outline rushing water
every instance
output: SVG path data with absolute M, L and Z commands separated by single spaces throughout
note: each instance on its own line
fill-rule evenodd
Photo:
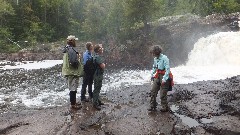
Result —
M 186 65 L 177 67 L 172 69 L 173 74 L 175 75 L 175 79 L 176 83 L 190 83 L 198 81 L 207 80 L 216 80 L 223 79 L 234 76 L 240 75 L 240 32 L 222 32 L 213 35 L 207 36 L 209 37 L 199 39 L 195 44 L 193 50 L 189 54 L 189 59 Z
M 201 38 L 195 43 L 194 48 L 189 54 L 189 59 L 186 65 L 179 66 L 171 69 L 174 76 L 174 80 L 176 84 L 185 84 L 194 82 L 198 81 L 209 80 L 216 80 L 223 79 L 234 76 L 240 75 L 240 32 L 222 32 L 215 34 L 211 35 L 205 38 Z M 68 89 L 61 91 L 57 91 L 54 89 L 49 89 L 45 90 L 39 91 L 36 96 L 29 97 L 28 92 L 24 92 L 24 91 L 12 93 L 5 95 L 0 91 L 0 103 L 11 102 L 11 104 L 18 104 L 19 102 L 29 107 L 36 107 L 53 106 L 60 105 L 59 100 L 63 102 L 68 102 Z M 150 70 L 123 70 L 116 73 L 110 73 L 106 75 L 102 89 L 103 92 L 110 90 L 114 88 L 123 87 L 127 87 L 131 85 L 140 85 L 150 82 Z M 33 62 L 17 63 L 13 66 L 9 65 L 5 66 L 0 66 L 0 70 L 22 68 L 27 70 L 31 69 L 48 68 L 53 66 L 57 64 L 61 64 L 63 62 L 60 60 L 55 60 L 53 61 L 47 60 L 40 62 Z M 11 101 L 5 100 L 9 97 L 15 97 Z M 79 86 L 78 91 L 81 91 L 81 86 Z M 0 65 L 7 62 L 2 61 Z

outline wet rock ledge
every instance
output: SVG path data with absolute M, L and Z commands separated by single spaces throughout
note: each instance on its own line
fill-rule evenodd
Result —
M 109 92 L 101 94 L 104 104 L 101 111 L 96 111 L 92 107 L 90 102 L 82 103 L 82 110 L 69 110 L 69 103 L 62 106 L 40 109 L 15 110 L 0 114 L 0 135 L 24 135 L 28 134 L 49 135 L 65 135 L 69 134 L 76 135 L 125 135 L 129 134 L 134 135 L 192 135 L 240 135 L 240 124 L 239 120 L 240 116 L 240 75 L 223 80 L 211 81 L 205 81 L 188 84 L 176 84 L 173 89 L 175 91 L 173 94 L 169 94 L 169 99 L 171 110 L 171 112 L 163 113 L 159 111 L 160 106 L 159 104 L 156 112 L 148 112 L 147 109 L 149 102 L 149 92 L 151 87 L 150 84 L 145 84 L 141 86 L 132 86 L 109 90 Z M 158 94 L 158 103 L 160 103 L 159 98 Z

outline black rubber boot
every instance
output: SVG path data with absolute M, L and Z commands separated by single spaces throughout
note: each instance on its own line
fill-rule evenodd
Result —
M 150 111 L 156 111 L 156 107 L 151 107 L 146 110 Z
M 70 91 L 69 96 L 70 94 L 70 99 L 71 105 L 76 105 L 76 93 L 78 92 L 74 91 Z

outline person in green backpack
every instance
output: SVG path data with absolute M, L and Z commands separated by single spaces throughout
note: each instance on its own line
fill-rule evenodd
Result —
M 63 52 L 63 59 L 62 74 L 65 78 L 66 76 L 68 87 L 70 92 L 69 92 L 71 107 L 71 109 L 79 109 L 82 107 L 76 104 L 76 97 L 77 89 L 79 85 L 79 79 L 82 75 L 83 77 L 83 67 L 81 63 L 81 58 L 80 54 L 76 51 L 76 42 L 77 38 L 75 36 L 71 35 L 67 37 L 67 45 L 64 47 Z

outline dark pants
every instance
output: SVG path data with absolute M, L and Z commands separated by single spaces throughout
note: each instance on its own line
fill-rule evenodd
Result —
M 99 96 L 102 85 L 103 75 L 94 75 L 94 84 L 93 99 L 93 104 L 97 106 L 99 105 L 99 100 L 100 102 Z
M 93 80 L 93 74 L 84 73 L 83 80 L 83 82 L 81 92 L 81 100 L 83 100 L 87 97 L 85 97 L 86 91 L 87 86 L 88 88 L 88 93 L 90 98 L 94 97 L 93 96 L 92 88 Z
M 167 97 L 167 93 L 169 89 L 170 85 L 170 81 L 168 80 L 163 84 L 165 85 L 161 86 L 163 75 L 159 75 L 159 78 L 154 79 L 152 86 L 151 92 L 150 107 L 152 108 L 156 108 L 157 104 L 156 99 L 158 92 L 160 89 L 160 94 L 161 104 L 162 108 L 166 109 L 168 106 Z

